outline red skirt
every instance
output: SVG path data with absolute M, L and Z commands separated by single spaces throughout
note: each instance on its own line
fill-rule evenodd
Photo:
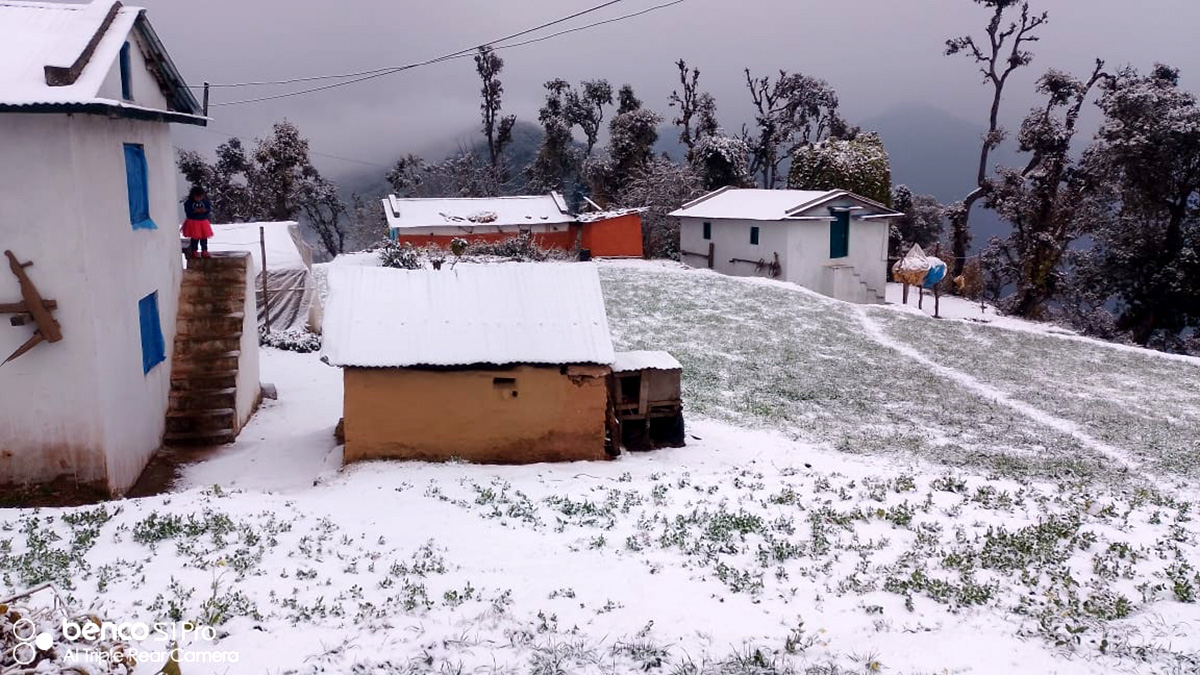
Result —
M 209 220 L 204 220 L 186 219 L 181 229 L 182 236 L 192 239 L 207 239 L 213 236 L 211 225 Z

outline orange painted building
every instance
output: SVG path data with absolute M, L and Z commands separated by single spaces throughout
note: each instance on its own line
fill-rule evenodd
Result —
M 588 250 L 594 257 L 639 257 L 643 255 L 641 219 L 639 210 L 572 214 L 560 193 L 550 195 L 485 198 L 399 198 L 393 195 L 382 201 L 391 239 L 400 243 L 448 248 L 453 240 L 460 238 L 472 242 L 498 242 L 528 232 L 540 248 L 552 250 Z

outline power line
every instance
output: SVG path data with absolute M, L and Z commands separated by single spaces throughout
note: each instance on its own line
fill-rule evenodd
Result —
M 340 75 L 314 76 L 310 78 L 297 78 L 289 81 L 265 82 L 260 84 L 283 84 L 307 80 L 330 79 L 351 77 L 355 79 L 287 93 L 229 102 L 213 102 L 211 106 L 225 106 L 245 104 L 279 99 L 327 90 L 361 82 L 395 73 L 459 58 L 472 56 L 477 47 L 470 47 L 427 60 L 395 67 L 372 70 Z M 564 35 L 612 23 L 629 19 L 685 2 L 687 0 L 671 0 L 661 4 L 624 15 L 565 30 L 513 44 L 495 46 L 496 50 L 518 47 L 540 42 Z M 508 41 L 613 5 L 624 0 L 611 0 L 605 3 L 560 19 L 488 42 L 483 44 L 496 44 Z
M 210 88 L 228 88 L 228 86 L 260 86 L 282 84 L 292 84 L 322 79 L 340 79 L 394 71 L 413 65 L 378 68 L 372 70 L 338 74 L 320 74 L 310 77 L 300 77 L 263 82 L 238 82 L 227 84 L 209 84 Z M 626 0 L 609 0 L 601 4 L 559 19 L 530 28 L 492 42 L 502 42 L 543 29 L 595 12 L 603 10 Z M 459 50 L 449 55 L 460 55 L 467 52 L 474 52 L 477 46 Z
M 312 149 L 310 144 L 309 154 L 315 156 L 338 160 L 350 163 L 358 164 L 388 171 L 393 167 L 357 159 L 317 151 Z M 198 127 L 201 131 L 223 137 L 227 139 L 246 137 L 250 137 L 252 135 L 246 134 L 235 135 L 206 127 Z M 184 149 L 173 146 L 177 150 L 182 150 Z

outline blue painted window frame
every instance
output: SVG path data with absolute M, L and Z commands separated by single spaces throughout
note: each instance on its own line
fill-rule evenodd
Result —
M 750 245 L 759 245 L 760 235 L 760 228 L 757 226 L 751 226 L 750 231 Z
M 703 222 L 702 231 L 702 236 L 704 240 L 712 240 L 712 222 Z
M 119 65 L 122 93 L 123 100 L 133 100 L 132 84 L 131 79 L 131 43 L 125 42 L 120 51 Z
M 830 258 L 833 259 L 845 258 L 849 256 L 849 244 L 850 214 L 847 210 L 834 213 L 834 219 L 830 224 Z
M 141 299 L 138 304 L 141 335 L 142 359 L 144 375 L 150 373 L 153 368 L 165 360 L 165 344 L 158 307 L 157 290 Z
M 125 143 L 124 152 L 126 169 L 128 200 L 131 224 L 134 230 L 143 229 L 156 230 L 157 226 L 151 218 L 149 209 L 148 171 L 144 148 L 141 144 Z

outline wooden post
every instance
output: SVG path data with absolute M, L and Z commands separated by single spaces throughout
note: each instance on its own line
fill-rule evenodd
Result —
M 924 293 L 923 295 L 924 287 L 919 285 L 918 290 L 918 308 L 923 310 L 923 301 Z
M 207 117 L 209 109 L 210 87 L 209 82 L 205 81 L 203 84 L 203 102 L 202 107 L 204 116 Z
M 939 314 L 940 312 L 940 287 L 942 282 L 933 285 L 933 292 L 935 305 L 933 317 L 936 318 L 940 318 Z M 935 245 L 934 256 L 940 260 L 941 252 L 939 241 Z M 948 275 L 950 269 L 948 265 L 946 274 Z M 941 280 L 945 282 L 945 277 Z
M 908 298 L 909 294 L 909 289 L 910 285 L 906 282 L 902 286 L 902 304 L 907 305 Z
M 712 242 L 710 242 L 709 247 L 707 263 L 709 269 L 713 269 L 715 264 L 715 244 Z
M 269 296 L 267 278 L 267 265 L 265 241 L 265 230 L 263 226 L 260 226 L 260 243 L 261 259 L 262 263 L 260 273 L 262 277 L 263 307 L 264 319 L 267 334 L 271 333 L 269 310 Z

